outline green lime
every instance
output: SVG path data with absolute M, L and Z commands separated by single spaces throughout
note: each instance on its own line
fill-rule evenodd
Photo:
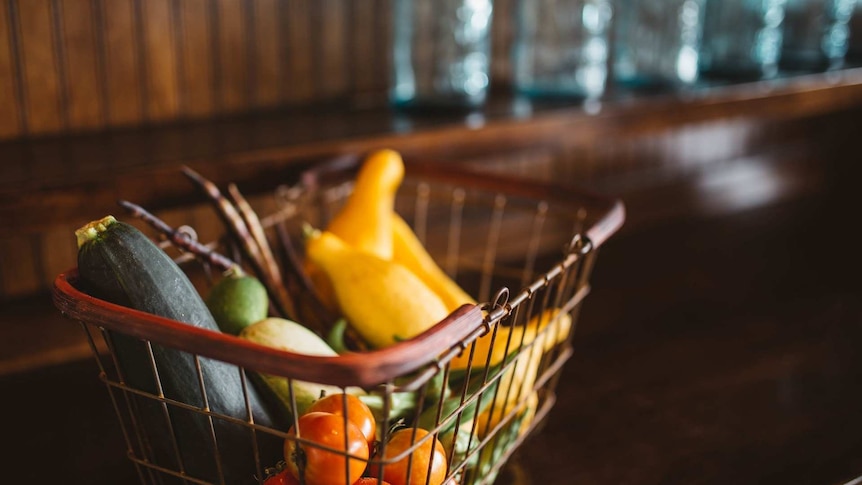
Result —
M 236 335 L 244 328 L 268 317 L 269 301 L 265 286 L 255 277 L 244 274 L 240 275 L 228 274 L 216 283 L 211 289 L 206 299 L 206 303 L 219 327 L 223 332 Z

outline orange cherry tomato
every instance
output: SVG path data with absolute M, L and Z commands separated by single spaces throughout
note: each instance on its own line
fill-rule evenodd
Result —
M 301 481 L 304 474 L 304 485 L 351 485 L 360 478 L 366 466 L 369 453 L 368 443 L 361 431 L 344 417 L 330 413 L 313 412 L 305 414 L 298 419 L 299 437 L 310 442 L 329 447 L 340 452 L 331 451 L 308 444 L 302 444 L 293 439 L 285 439 L 284 456 L 292 475 Z M 292 426 L 287 434 L 297 436 L 296 430 Z M 346 454 L 352 455 L 349 459 Z
M 380 465 L 373 465 L 369 467 L 369 475 L 373 477 L 380 477 L 382 467 L 382 477 L 392 485 L 441 485 L 445 481 L 448 466 L 445 451 L 441 443 L 435 438 L 430 438 L 424 442 L 409 455 L 393 463 Z M 415 437 L 413 428 L 405 428 L 394 432 L 385 447 L 383 458 L 384 460 L 398 456 L 410 448 L 412 444 L 417 442 L 430 433 L 426 430 L 419 428 L 415 429 Z
M 358 397 L 350 394 L 339 393 L 326 396 L 316 401 L 309 407 L 307 412 L 326 412 L 342 416 L 346 416 L 348 420 L 359 428 L 368 443 L 373 443 L 375 439 L 376 428 L 376 424 L 374 416 L 370 408 Z

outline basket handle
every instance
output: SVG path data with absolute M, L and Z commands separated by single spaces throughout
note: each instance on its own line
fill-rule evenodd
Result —
M 480 306 L 465 304 L 453 312 L 441 322 L 412 339 L 381 349 L 365 352 L 356 352 L 330 357 L 303 355 L 260 345 L 232 335 L 217 332 L 118 305 L 96 298 L 81 291 L 74 286 L 78 270 L 73 269 L 57 276 L 54 282 L 53 303 L 68 318 L 188 352 L 224 361 L 254 371 L 286 376 L 300 380 L 343 387 L 358 386 L 367 390 L 433 364 L 443 352 L 457 346 L 484 324 Z

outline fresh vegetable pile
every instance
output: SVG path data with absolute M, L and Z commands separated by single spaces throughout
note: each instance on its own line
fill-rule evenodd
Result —
M 537 379 L 544 354 L 568 337 L 571 315 L 556 309 L 543 312 L 522 325 L 505 327 L 487 333 L 416 390 L 390 392 L 309 382 L 258 372 L 243 373 L 236 366 L 118 334 L 110 335 L 120 374 L 128 385 L 166 401 L 134 396 L 140 428 L 145 431 L 155 463 L 211 483 L 243 484 L 247 483 L 324 485 L 341 484 L 438 485 L 488 476 L 509 447 L 526 432 L 538 406 Z M 77 230 L 79 287 L 104 300 L 265 346 L 300 354 L 329 357 L 389 347 L 418 336 L 463 306 L 478 302 L 440 268 L 408 224 L 395 210 L 395 198 L 406 170 L 398 153 L 383 149 L 368 156 L 359 168 L 350 195 L 324 227 L 306 226 L 302 241 L 291 241 L 280 231 L 282 247 L 299 249 L 276 256 L 257 216 L 233 184 L 226 198 L 216 186 L 188 168 L 184 173 L 210 198 L 228 229 L 238 259 L 231 259 L 166 224 L 142 208 L 125 201 L 121 205 L 160 231 L 170 242 L 221 273 L 207 290 L 199 291 L 173 258 L 134 226 L 108 215 Z M 244 425 L 250 418 L 260 427 L 277 431 L 269 434 Z M 259 464 L 270 467 L 261 475 Z

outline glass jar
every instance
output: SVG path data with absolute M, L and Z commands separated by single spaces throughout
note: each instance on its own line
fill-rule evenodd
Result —
M 618 0 L 616 11 L 614 42 L 614 69 L 613 74 L 615 83 L 632 88 L 659 88 L 689 86 L 698 78 L 698 60 L 705 0 Z
M 737 80 L 750 80 L 773 77 L 777 73 L 783 38 L 783 24 L 786 0 L 707 0 L 704 16 L 704 23 L 699 60 L 699 70 L 704 77 Z
M 513 83 L 517 93 L 534 98 L 556 97 L 592 99 L 600 97 L 604 92 L 607 83 L 611 28 L 612 6 L 609 0 L 522 0 L 517 4 L 516 17 L 517 21 L 513 57 Z
M 492 0 L 394 0 L 393 74 L 390 95 L 391 102 L 397 107 L 430 108 L 477 107 L 485 102 L 490 79 L 490 31 L 492 16 Z
M 849 45 L 850 29 L 849 22 L 856 6 L 856 0 L 787 0 L 784 24 L 784 38 L 779 66 L 783 69 L 793 71 L 817 71 L 840 67 L 843 63 Z

